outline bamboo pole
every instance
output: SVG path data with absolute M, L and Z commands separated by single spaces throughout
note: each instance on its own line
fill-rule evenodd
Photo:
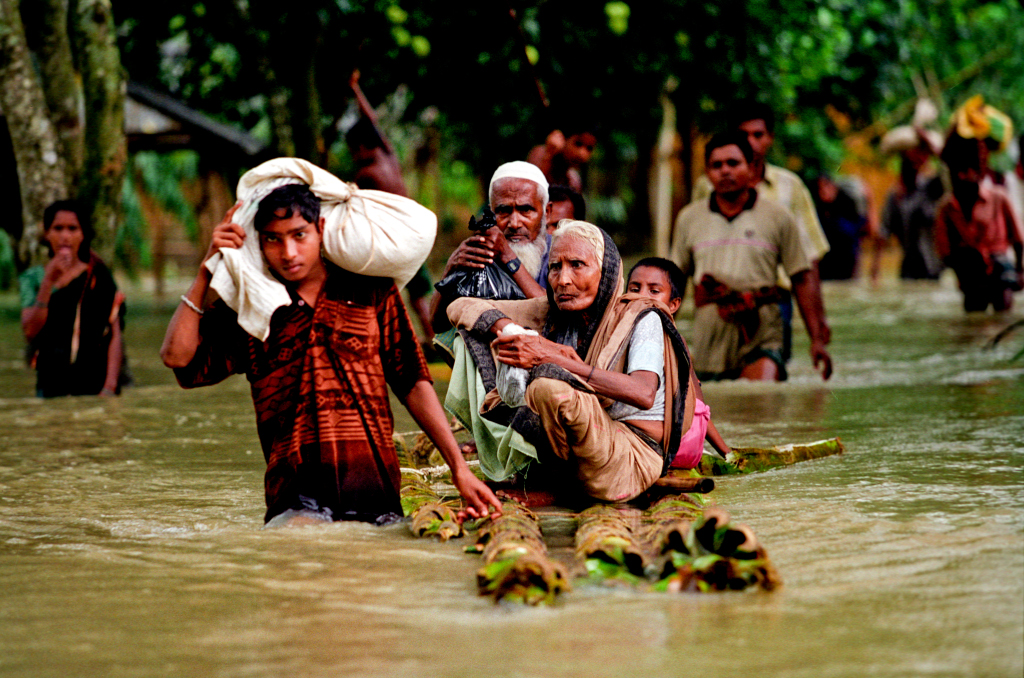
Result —
M 974 63 L 939 81 L 937 89 L 944 91 L 952 88 L 978 75 L 982 72 L 1010 55 L 1015 46 L 1004 45 L 991 50 Z M 917 96 L 900 104 L 888 114 L 883 116 L 852 136 L 861 136 L 868 140 L 872 139 L 883 134 L 897 122 L 904 119 L 912 113 L 917 102 Z

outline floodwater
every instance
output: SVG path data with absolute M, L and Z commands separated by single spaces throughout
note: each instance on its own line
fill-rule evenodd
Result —
M 715 500 L 760 535 L 786 584 L 779 592 L 675 595 L 580 587 L 549 609 L 497 606 L 474 591 L 478 557 L 462 553 L 462 544 L 413 539 L 403 524 L 380 529 L 356 523 L 263 531 L 262 462 L 246 382 L 241 378 L 190 393 L 178 389 L 156 354 L 167 316 L 134 310 L 126 336 L 138 385 L 118 399 L 81 398 L 43 402 L 31 397 L 33 377 L 22 365 L 13 296 L 0 320 L 0 598 L 0 676 L 78 676 L 750 676 L 797 677 L 1022 676 L 1024 659 L 1024 359 L 1010 360 L 1024 345 L 1024 327 L 990 351 L 984 343 L 1020 315 L 965 317 L 950 279 L 941 285 L 857 284 L 827 286 L 837 375 L 826 385 L 812 374 L 800 336 L 789 384 L 709 384 L 705 390 L 719 428 L 734 445 L 765 445 L 842 437 L 847 454 L 754 476 L 721 480 Z M 414 428 L 404 415 L 397 429 Z

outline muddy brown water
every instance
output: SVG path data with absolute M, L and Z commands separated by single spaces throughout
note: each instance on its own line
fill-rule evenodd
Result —
M 118 399 L 80 398 L 44 402 L 32 397 L 34 378 L 23 366 L 13 297 L 0 297 L 0 514 L 0 676 L 750 676 L 800 677 L 1019 676 L 1024 672 L 1024 361 L 1010 361 L 1024 343 L 1024 328 L 990 351 L 984 343 L 1020 315 L 964 317 L 949 279 L 941 285 L 827 285 L 837 375 L 825 385 L 812 373 L 800 335 L 789 384 L 708 384 L 705 391 L 721 432 L 736 445 L 766 445 L 841 436 L 847 454 L 750 477 L 723 479 L 713 497 L 758 533 L 786 583 L 773 594 L 669 595 L 580 586 L 554 607 L 533 610 L 496 605 L 476 595 L 473 575 L 480 562 L 459 544 L 414 539 L 403 524 L 380 529 L 356 523 L 263 531 L 262 463 L 245 379 L 188 392 L 178 389 L 156 353 L 168 315 L 135 306 L 126 335 L 137 384 Z M 397 429 L 415 428 L 403 412 Z

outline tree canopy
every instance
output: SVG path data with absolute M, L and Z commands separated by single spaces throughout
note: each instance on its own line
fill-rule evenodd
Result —
M 771 104 L 779 114 L 776 160 L 798 155 L 810 167 L 837 168 L 844 151 L 841 138 L 860 131 L 876 137 L 890 126 L 908 121 L 916 97 L 930 94 L 945 114 L 972 94 L 983 93 L 987 102 L 1024 123 L 1024 10 L 1017 0 L 743 0 L 661 0 L 582 3 L 559 0 L 513 0 L 510 4 L 411 0 L 306 0 L 292 4 L 266 0 L 168 0 L 155 4 L 112 0 L 122 60 L 131 79 L 167 92 L 215 118 L 241 127 L 271 143 L 278 153 L 306 157 L 344 175 L 349 161 L 340 133 L 351 99 L 346 80 L 354 68 L 361 70 L 361 83 L 372 103 L 392 101 L 384 127 L 403 155 L 415 152 L 429 123 L 439 136 L 440 163 L 451 186 L 464 177 L 486 177 L 499 162 L 521 157 L 568 119 L 599 124 L 599 150 L 593 164 L 608 180 L 590 187 L 592 194 L 616 193 L 624 209 L 603 213 L 610 221 L 649 224 L 644 190 L 648 161 L 663 117 L 659 97 L 670 78 L 679 83 L 672 94 L 684 143 L 692 130 L 709 132 L 724 124 L 726 114 L 753 100 Z
M 975 92 L 1013 116 L 1024 107 L 1024 55 L 1013 46 L 1024 44 L 1024 14 L 1018 1 L 920 0 L 747 0 L 731 3 L 697 0 L 652 0 L 648 2 L 573 3 L 555 0 L 512 3 L 434 3 L 411 0 L 314 0 L 290 5 L 262 0 L 213 3 L 172 0 L 152 6 L 119 1 L 122 45 L 131 78 L 172 91 L 200 109 L 264 135 L 281 149 L 324 162 L 337 135 L 332 127 L 346 111 L 348 72 L 359 67 L 370 100 L 378 102 L 404 84 L 411 94 L 405 117 L 412 120 L 430 106 L 439 110 L 446 149 L 484 174 L 499 159 L 521 157 L 565 116 L 588 118 L 601 125 L 606 161 L 617 164 L 646 152 L 661 121 L 657 95 L 670 75 L 681 81 L 674 97 L 682 118 L 712 130 L 726 111 L 751 99 L 771 103 L 784 119 L 802 124 L 782 128 L 782 146 L 825 159 L 838 153 L 834 110 L 855 130 L 887 118 L 921 93 L 932 93 L 947 110 Z M 550 101 L 550 109 L 543 106 L 535 77 Z

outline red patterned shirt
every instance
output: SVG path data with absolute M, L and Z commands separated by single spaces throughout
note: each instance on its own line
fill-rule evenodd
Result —
M 219 302 L 205 314 L 200 325 L 201 345 L 189 366 L 174 370 L 181 386 L 194 387 L 217 383 L 234 373 L 245 373 L 249 381 L 257 417 L 257 428 L 267 464 L 265 479 L 267 520 L 289 509 L 315 508 L 329 509 L 334 519 L 372 520 L 390 513 L 401 515 L 399 465 L 392 438 L 393 424 L 387 385 L 402 399 L 419 380 L 431 380 L 426 364 L 398 291 L 392 280 L 357 275 L 329 265 L 329 272 L 314 309 L 293 294 L 293 303 L 274 312 L 268 341 L 262 343 L 240 328 L 236 314 Z
M 969 248 L 979 252 L 991 271 L 993 255 L 1004 254 L 1010 246 L 1024 241 L 1021 225 L 1013 210 L 1008 196 L 1002 187 L 990 187 L 983 184 L 979 188 L 978 197 L 968 218 L 954 195 L 949 193 L 940 205 L 936 216 L 935 247 L 940 259 L 946 259 L 959 248 Z

